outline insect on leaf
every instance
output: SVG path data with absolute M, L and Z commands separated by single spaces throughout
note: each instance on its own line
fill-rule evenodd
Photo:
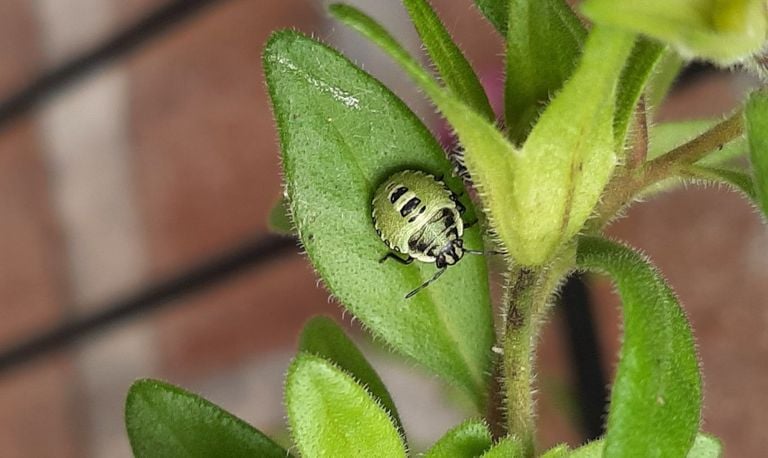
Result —
M 603 457 L 646 456 L 684 456 L 692 446 L 699 427 L 702 395 L 701 380 L 693 336 L 688 321 L 673 292 L 653 266 L 638 253 L 622 245 L 600 238 L 586 237 L 580 240 L 577 253 L 577 264 L 581 269 L 608 273 L 615 281 L 622 303 L 624 334 L 617 371 L 612 389 Z
M 462 188 L 461 180 L 451 176 L 452 167 L 440 146 L 414 114 L 392 93 L 337 52 L 318 42 L 294 32 L 284 31 L 274 34 L 264 53 L 264 64 L 281 141 L 284 172 L 294 222 L 311 262 L 333 295 L 377 336 L 394 349 L 465 390 L 480 409 L 484 405 L 485 389 L 493 333 L 486 265 L 482 256 L 466 256 L 433 284 L 409 300 L 403 298 L 435 273 L 435 265 L 419 262 L 406 266 L 391 262 L 378 262 L 389 250 L 375 231 L 372 219 L 372 197 L 378 185 L 395 172 L 408 169 L 443 175 L 449 187 L 459 194 Z M 477 227 L 464 232 L 464 246 L 482 250 L 482 241 Z M 471 209 L 471 201 L 464 195 L 462 204 Z
M 241 458 L 257 456 L 267 458 L 284 458 L 290 456 L 287 451 L 256 429 L 203 398 L 161 381 L 146 379 L 135 382 L 129 390 L 125 411 L 125 421 L 133 453 L 136 458 L 160 458 L 177 457 L 204 458 L 214 456 Z
M 345 458 L 370 457 L 406 457 L 406 448 L 393 421 L 372 395 L 349 375 L 331 363 L 319 357 L 307 354 L 299 354 L 288 369 L 285 388 L 285 403 L 292 436 L 302 456 L 309 457 Z

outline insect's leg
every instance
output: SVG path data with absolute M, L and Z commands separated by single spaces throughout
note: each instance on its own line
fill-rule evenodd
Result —
M 412 297 L 420 291 L 428 286 L 437 279 L 445 272 L 446 268 L 442 268 L 437 271 L 432 278 L 428 280 L 418 287 L 406 295 L 405 298 L 408 299 Z
M 506 253 L 504 253 L 499 251 L 491 250 L 484 251 L 478 250 L 464 249 L 464 253 L 480 255 L 488 254 L 495 255 L 502 255 Z
M 472 227 L 478 223 L 479 219 L 475 219 L 474 221 L 467 223 L 465 221 L 464 225 L 464 229 L 467 229 Z
M 388 259 L 392 259 L 404 265 L 408 265 L 412 263 L 414 259 L 410 256 L 409 255 L 407 259 L 403 259 L 399 256 L 393 252 L 389 252 L 379 260 L 379 264 L 384 262 Z
M 455 199 L 454 197 L 454 201 L 459 212 L 461 214 L 465 213 L 466 209 L 466 208 L 458 199 L 458 195 L 457 197 L 454 193 Z

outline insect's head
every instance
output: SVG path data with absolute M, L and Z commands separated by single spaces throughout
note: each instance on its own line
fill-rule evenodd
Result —
M 444 268 L 453 265 L 461 259 L 464 253 L 463 244 L 463 239 L 456 239 L 448 242 L 437 254 L 435 263 L 437 268 Z

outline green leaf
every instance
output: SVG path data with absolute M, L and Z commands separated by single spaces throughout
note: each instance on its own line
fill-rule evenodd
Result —
M 619 32 L 595 29 L 590 36 L 579 68 L 543 114 L 521 152 L 517 151 L 491 123 L 443 90 L 396 41 L 389 33 L 369 17 L 349 6 L 336 5 L 330 10 L 337 18 L 375 42 L 397 62 L 428 95 L 457 132 L 462 143 L 466 148 L 464 159 L 483 203 L 491 227 L 511 256 L 521 265 L 539 265 L 545 263 L 561 245 L 579 231 L 594 207 L 615 165 L 615 157 L 612 125 L 617 81 L 633 43 L 633 37 Z
M 600 238 L 585 237 L 580 241 L 577 254 L 577 263 L 581 269 L 606 272 L 615 280 L 623 305 L 624 336 L 609 408 L 604 456 L 683 456 L 691 448 L 699 426 L 701 407 L 701 381 L 693 337 L 688 321 L 673 292 L 655 268 L 640 254 L 622 245 Z
M 763 0 L 586 0 L 582 6 L 583 11 L 594 23 L 622 28 L 649 36 L 673 45 L 686 58 L 700 57 L 711 60 L 721 65 L 730 65 L 760 51 L 766 38 L 767 22 Z
M 590 34 L 578 69 L 548 106 L 531 133 L 515 161 L 514 200 L 506 204 L 518 209 L 518 239 L 525 244 L 525 256 L 518 260 L 524 264 L 536 264 L 548 259 L 560 245 L 576 234 L 590 215 L 611 175 L 616 163 L 613 122 L 617 83 L 634 40 L 632 36 L 611 30 L 594 28 Z
M 395 349 L 466 390 L 480 409 L 484 405 L 485 385 L 494 335 L 485 261 L 481 256 L 466 256 L 427 289 L 407 301 L 403 297 L 435 273 L 435 266 L 418 261 L 406 266 L 378 261 L 389 251 L 376 233 L 371 220 L 371 199 L 377 185 L 394 172 L 403 169 L 417 169 L 444 176 L 449 186 L 460 193 L 461 180 L 450 176 L 452 167 L 438 144 L 425 127 L 405 105 L 378 82 L 335 51 L 295 32 L 285 31 L 274 35 L 265 49 L 264 64 L 281 139 L 284 174 L 294 221 L 310 260 L 332 293 L 375 334 Z M 482 250 L 482 241 L 478 228 L 471 228 L 464 233 L 465 246 Z M 462 202 L 471 210 L 471 203 L 465 195 Z
M 616 112 L 614 118 L 614 134 L 616 142 L 616 149 L 620 151 L 624 148 L 627 133 L 637 105 L 650 78 L 653 70 L 659 61 L 664 51 L 664 46 L 648 39 L 642 38 L 637 40 L 624 69 L 619 83 L 616 104 Z
M 713 120 L 701 120 L 661 123 L 651 126 L 650 131 L 648 160 L 652 160 L 697 137 L 721 121 L 718 119 Z M 748 149 L 746 137 L 742 136 L 726 144 L 721 148 L 710 153 L 697 163 L 712 166 L 720 166 L 728 163 L 739 156 L 746 154 Z
M 424 458 L 454 458 L 473 457 L 480 456 L 491 447 L 492 443 L 491 435 L 486 425 L 483 421 L 473 420 L 468 420 L 449 431 L 441 438 L 425 453 Z
M 569 457 L 571 452 L 568 446 L 564 444 L 560 444 L 548 450 L 541 455 L 540 458 L 562 458 Z
M 682 173 L 685 178 L 691 178 L 695 180 L 711 183 L 719 183 L 724 184 L 742 193 L 757 205 L 759 205 L 753 180 L 749 174 L 736 170 L 696 165 L 685 167 Z
M 648 82 L 648 86 L 646 90 L 647 104 L 651 109 L 655 109 L 659 107 L 666 97 L 671 89 L 684 65 L 684 60 L 672 48 L 667 48 L 663 54 Z
M 432 61 L 435 65 L 443 81 L 454 96 L 483 116 L 491 122 L 495 122 L 495 114 L 489 103 L 487 96 L 475 72 L 459 48 L 454 42 L 442 22 L 426 0 L 404 0 L 403 2 L 421 38 Z
M 405 446 L 392 419 L 371 394 L 350 376 L 331 363 L 317 356 L 306 354 L 299 354 L 290 366 L 286 379 L 285 392 L 286 410 L 294 441 L 302 456 L 309 457 L 331 457 L 335 458 L 368 456 L 373 457 L 406 457 Z
M 687 458 L 719 458 L 723 456 L 722 444 L 716 437 L 703 433 L 699 433 L 696 438 L 692 448 L 688 453 Z
M 381 379 L 360 351 L 339 326 L 330 318 L 319 316 L 311 319 L 304 327 L 300 336 L 299 345 L 300 351 L 318 356 L 331 362 L 352 376 L 371 393 L 390 414 L 400 431 L 404 431 L 403 427 L 393 400 Z
M 575 14 L 564 0 L 511 0 L 507 3 L 509 16 L 508 23 L 506 55 L 505 114 L 508 134 L 513 143 L 522 144 L 530 132 L 533 125 L 543 109 L 574 71 L 587 33 Z
M 758 90 L 750 95 L 746 108 L 746 128 L 755 187 L 757 197 L 764 215 L 768 216 L 768 92 Z
M 569 454 L 568 458 L 603 458 L 604 440 L 597 440 L 591 442 L 576 449 Z
M 687 458 L 719 458 L 722 454 L 722 447 L 719 441 L 713 437 L 703 433 L 699 433 L 696 437 L 693 445 L 686 455 Z M 597 440 L 581 447 L 564 456 L 568 458 L 603 458 L 604 440 Z M 663 452 L 661 456 L 667 456 Z M 541 458 L 551 458 L 543 456 Z M 557 458 L 561 457 L 558 454 Z
M 187 458 L 220 456 L 233 457 L 263 457 L 286 458 L 289 453 L 266 436 L 243 421 L 204 399 L 172 385 L 156 380 L 145 379 L 137 381 L 131 386 L 126 400 L 125 417 L 127 430 L 134 456 L 138 458 L 162 458 L 183 457 Z
M 480 456 L 483 458 L 523 458 L 525 455 L 525 448 L 520 440 L 509 436 L 502 439 L 490 449 Z
M 283 235 L 290 235 L 294 234 L 293 227 L 290 216 L 290 209 L 287 200 L 282 196 L 274 205 L 270 211 L 268 218 L 268 227 L 271 232 Z
M 509 0 L 475 0 L 475 3 L 478 8 L 483 14 L 503 36 L 506 36 L 508 27 L 508 23 L 507 23 L 509 16 L 508 12 L 509 8 Z

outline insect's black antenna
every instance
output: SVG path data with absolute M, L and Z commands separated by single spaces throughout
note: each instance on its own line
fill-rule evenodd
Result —
M 486 251 L 479 250 L 463 249 L 464 253 L 480 255 L 488 254 L 493 255 L 503 255 L 504 253 L 502 252 L 490 250 Z
M 406 295 L 405 298 L 408 299 L 412 297 L 420 291 L 425 288 L 440 277 L 444 273 L 446 269 L 442 268 L 437 271 L 432 278 L 428 280 L 418 287 Z

